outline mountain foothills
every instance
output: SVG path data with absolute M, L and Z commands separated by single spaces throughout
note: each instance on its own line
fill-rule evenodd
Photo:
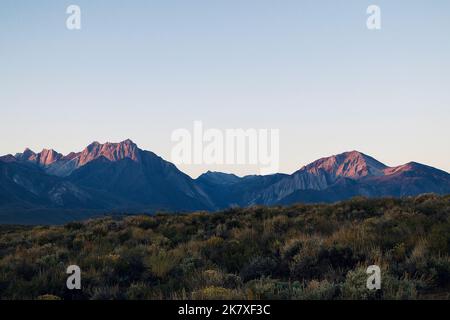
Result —
M 377 197 L 397 197 L 412 196 L 425 193 L 450 194 L 450 173 L 414 162 L 396 167 L 389 167 L 371 157 L 356 151 L 348 152 L 318 160 L 298 170 L 291 175 L 283 174 L 239 177 L 231 174 L 208 172 L 193 180 L 170 163 L 150 151 L 142 150 L 129 139 L 119 143 L 92 143 L 81 152 L 63 155 L 53 150 L 42 150 L 39 154 L 27 149 L 22 153 L 0 157 L 0 223 L 23 224 L 50 224 L 82 219 L 98 215 L 120 213 L 150 213 L 158 211 L 189 211 L 202 210 L 213 211 L 235 206 L 245 207 L 255 205 L 284 205 L 300 202 L 311 203 L 340 201 L 356 196 Z

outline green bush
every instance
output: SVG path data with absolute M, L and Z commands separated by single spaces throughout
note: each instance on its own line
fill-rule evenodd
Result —
M 160 214 L 152 216 L 107 217 L 80 222 L 73 222 L 63 226 L 0 226 L 0 299 L 220 299 L 433 299 L 450 299 L 450 196 L 423 195 L 416 197 L 397 199 L 372 199 L 358 198 L 329 205 L 296 205 L 289 207 L 258 207 L 241 209 L 235 208 L 212 214 L 202 212 L 189 214 Z M 79 265 L 82 271 L 82 290 L 77 292 L 66 289 L 66 267 L 73 264 Z M 368 291 L 366 268 L 374 263 L 382 268 L 382 288 L 377 291 Z
M 260 277 L 272 275 L 275 271 L 277 267 L 277 262 L 273 258 L 269 257 L 257 257 L 253 259 L 249 263 L 242 268 L 240 275 L 243 281 L 247 281 L 260 278 Z

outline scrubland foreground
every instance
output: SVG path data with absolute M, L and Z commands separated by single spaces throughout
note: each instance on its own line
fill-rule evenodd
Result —
M 288 207 L 254 207 L 246 209 L 230 209 L 216 214 L 203 213 L 110 217 L 72 223 L 62 226 L 0 226 L 0 299 L 450 299 L 450 196 L 423 195 L 414 198 L 394 199 L 372 199 L 358 198 L 330 205 L 296 205 Z M 366 287 L 366 268 L 371 265 L 381 266 L 381 290 L 369 291 Z M 68 265 L 78 265 L 81 269 L 81 290 L 68 290 L 66 286 Z

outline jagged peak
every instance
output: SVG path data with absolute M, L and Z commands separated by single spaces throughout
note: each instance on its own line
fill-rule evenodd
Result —
M 39 160 L 39 164 L 43 166 L 47 166 L 57 161 L 63 157 L 63 155 L 59 153 L 52 149 L 46 149 L 44 148 L 38 155 Z
M 27 147 L 21 155 L 24 157 L 27 157 L 34 156 L 37 154 L 34 151 Z
M 24 153 L 18 153 L 14 156 L 21 161 L 35 161 L 37 156 L 37 154 L 29 148 L 28 147 L 22 152 Z
M 119 143 L 122 144 L 137 145 L 130 139 L 127 139 L 121 142 Z
M 35 154 L 35 152 L 28 147 L 26 147 L 23 153 L 30 153 Z
M 53 149 L 48 149 L 44 148 L 39 154 L 42 156 L 43 155 L 62 155 Z
M 101 144 L 97 141 L 95 141 L 91 143 L 82 151 L 88 150 L 90 150 L 88 151 L 95 149 L 93 148 L 98 148 Z
M 69 161 L 74 159 L 80 156 L 81 153 L 80 152 L 74 153 L 76 152 L 70 152 L 70 153 L 62 157 L 64 158 L 61 159 L 66 160 L 68 160 Z
M 102 144 L 96 141 L 92 143 L 81 152 L 79 162 L 79 167 L 89 162 L 102 156 L 111 161 L 116 161 L 121 160 L 127 158 L 137 162 L 140 161 L 140 150 L 132 140 L 128 139 L 118 143 L 105 142 L 107 143 Z

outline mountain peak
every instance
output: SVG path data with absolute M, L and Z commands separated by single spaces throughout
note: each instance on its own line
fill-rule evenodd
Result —
M 117 161 L 128 158 L 139 163 L 140 159 L 140 150 L 135 143 L 128 139 L 118 143 L 114 143 L 108 142 L 101 144 L 98 142 L 93 142 L 81 152 L 79 161 L 78 165 L 81 166 L 87 163 L 100 157 L 103 157 L 111 161 Z
M 356 179 L 366 176 L 378 176 L 383 175 L 383 170 L 387 169 L 387 166 L 373 158 L 361 152 L 355 150 L 353 151 L 345 152 L 340 154 L 320 159 L 306 166 L 305 168 L 308 172 L 316 174 L 320 171 L 324 171 L 326 172 L 335 178 L 340 177 L 344 177 Z
M 63 155 L 59 153 L 52 149 L 46 149 L 44 148 L 38 155 L 38 160 L 39 164 L 43 166 L 47 166 L 63 158 Z
M 345 155 L 351 157 L 359 157 L 363 156 L 361 157 L 368 156 L 366 155 L 365 154 L 361 152 L 356 150 L 351 150 L 353 151 L 347 151 L 340 154 Z M 340 155 L 339 153 L 338 155 Z
M 96 146 L 101 144 L 97 141 L 93 141 L 92 143 L 88 145 L 88 147 L 92 146 Z
M 121 142 L 120 143 L 120 144 L 131 145 L 135 145 L 135 144 L 131 139 L 127 139 Z
M 23 161 L 36 161 L 37 157 L 37 155 L 35 152 L 28 148 L 26 148 L 23 153 L 17 153 L 15 156 L 18 160 Z
M 211 171 L 209 170 L 205 173 L 204 173 L 197 178 L 198 181 L 207 181 L 211 183 L 222 184 L 229 184 L 237 182 L 241 180 L 241 178 L 240 178 L 234 174 Z
M 26 147 L 23 153 L 23 156 L 27 157 L 31 156 L 35 156 L 37 154 L 34 151 L 27 147 L 27 149 Z
M 40 153 L 36 153 L 30 149 L 26 148 L 23 153 L 19 153 L 15 156 L 19 161 L 23 161 L 32 162 L 37 164 L 41 166 L 47 166 L 59 160 L 63 157 L 63 155 L 58 153 L 52 149 L 46 149 L 44 148 Z

